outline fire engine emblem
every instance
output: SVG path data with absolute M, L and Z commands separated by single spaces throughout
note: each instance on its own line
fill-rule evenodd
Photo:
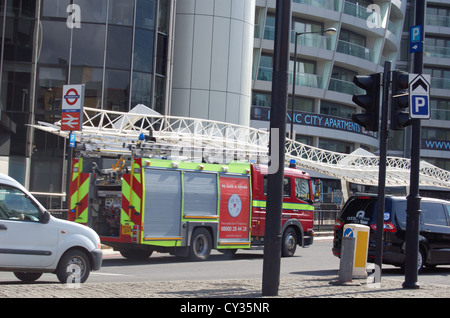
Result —
M 242 203 L 240 198 L 238 194 L 232 194 L 229 199 L 228 202 L 228 208 L 229 214 L 233 217 L 237 217 L 241 212 L 242 207 Z

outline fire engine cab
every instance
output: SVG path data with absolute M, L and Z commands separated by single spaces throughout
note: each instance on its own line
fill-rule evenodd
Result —
M 266 202 L 267 166 L 250 163 L 210 164 L 150 158 L 120 158 L 80 157 L 73 160 L 70 187 L 69 220 L 89 226 L 98 233 L 103 244 L 110 246 L 121 253 L 124 257 L 132 259 L 146 259 L 155 251 L 187 256 L 194 260 L 206 260 L 213 248 L 231 255 L 238 249 L 245 249 L 264 244 Z M 313 242 L 313 226 L 314 212 L 311 181 L 307 173 L 291 168 L 285 168 L 282 225 L 282 256 L 293 256 L 298 245 L 305 247 Z

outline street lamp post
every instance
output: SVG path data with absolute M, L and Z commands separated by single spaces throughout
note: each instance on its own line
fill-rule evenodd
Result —
M 293 133 L 294 119 L 294 111 L 295 97 L 296 75 L 297 53 L 298 40 L 298 36 L 306 34 L 320 34 L 324 33 L 328 35 L 330 35 L 336 33 L 336 28 L 329 28 L 324 31 L 314 32 L 296 32 L 295 35 L 294 59 L 293 74 L 292 95 L 291 115 L 290 138 L 294 141 L 295 137 Z

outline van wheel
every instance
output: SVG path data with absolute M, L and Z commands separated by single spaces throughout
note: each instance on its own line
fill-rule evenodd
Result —
M 294 256 L 297 246 L 297 234 L 294 228 L 290 227 L 289 227 L 284 231 L 282 239 L 282 247 L 281 249 L 283 258 L 284 257 L 290 257 Z
M 189 252 L 190 258 L 194 261 L 203 261 L 209 258 L 212 246 L 212 240 L 209 231 L 204 228 L 196 228 L 193 232 L 191 239 L 191 243 L 189 248 Z
M 30 272 L 14 272 L 14 275 L 20 280 L 24 282 L 30 283 L 35 281 L 41 277 L 42 275 L 42 273 Z
M 89 276 L 91 269 L 91 264 L 88 256 L 83 251 L 79 250 L 71 250 L 66 252 L 60 260 L 58 266 L 56 270 L 56 274 L 60 282 L 64 284 L 75 283 L 84 283 Z

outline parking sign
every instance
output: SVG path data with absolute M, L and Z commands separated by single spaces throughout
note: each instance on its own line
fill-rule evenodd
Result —
M 422 52 L 423 48 L 423 29 L 422 25 L 418 25 L 410 28 L 410 43 L 409 41 L 410 48 L 409 52 L 411 53 Z
M 430 75 L 416 74 L 409 74 L 409 82 L 410 110 L 410 117 L 414 119 L 430 119 L 430 104 L 429 99 L 430 79 Z

